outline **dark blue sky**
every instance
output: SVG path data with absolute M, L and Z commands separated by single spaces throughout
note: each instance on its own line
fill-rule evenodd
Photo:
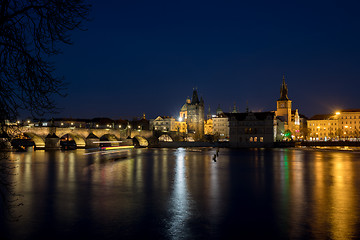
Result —
M 193 87 L 198 87 L 199 95 L 204 97 L 206 108 L 210 105 L 213 112 L 219 104 L 227 112 L 235 101 L 241 112 L 245 110 L 247 101 L 250 109 L 254 111 L 264 111 L 275 110 L 283 74 L 285 75 L 289 90 L 289 97 L 293 102 L 293 108 L 298 108 L 299 112 L 309 117 L 318 113 L 328 113 L 340 108 L 360 108 L 359 93 L 360 81 L 360 4 L 355 1 L 104 1 L 93 1 L 92 21 L 87 24 L 87 32 L 76 31 L 72 34 L 74 45 L 65 47 L 63 55 L 56 57 L 57 71 L 64 76 L 68 83 L 67 98 L 57 99 L 59 107 L 64 108 L 56 117 L 90 118 L 94 117 L 129 118 L 140 116 L 145 112 L 149 119 L 160 115 L 176 116 L 187 96 L 191 96 Z

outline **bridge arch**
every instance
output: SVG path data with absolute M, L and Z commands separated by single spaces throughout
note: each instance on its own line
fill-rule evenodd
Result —
M 134 137 L 133 140 L 135 146 L 146 147 L 148 147 L 149 144 L 147 139 L 139 135 L 138 135 Z
M 75 142 L 77 148 L 85 148 L 86 144 L 85 139 L 80 135 L 79 135 L 72 133 L 67 133 L 60 137 L 61 140 L 59 141 L 64 141 L 65 138 L 65 141 L 74 141 L 74 144 Z
M 165 134 L 162 135 L 158 138 L 159 142 L 173 142 L 173 140 L 169 135 Z
M 99 145 L 104 146 L 117 146 L 119 145 L 118 140 L 116 136 L 112 134 L 104 134 L 104 135 L 100 137 L 100 141 L 109 141 L 111 142 L 107 143 L 104 144 L 102 143 Z
M 35 147 L 35 143 L 34 142 L 27 134 L 21 133 L 20 133 L 13 138 L 10 143 L 13 148 L 17 150 L 24 150 L 29 147 Z
M 45 148 L 45 140 L 40 136 L 34 133 L 28 132 L 24 133 L 21 133 L 26 137 L 27 137 L 33 141 L 34 143 L 34 147 L 38 149 L 40 148 L 41 149 Z

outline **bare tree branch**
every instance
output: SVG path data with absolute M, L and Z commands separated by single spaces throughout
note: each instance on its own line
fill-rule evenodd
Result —
M 4 123 L 5 120 L 15 120 L 20 110 L 23 109 L 29 110 L 33 116 L 41 116 L 48 112 L 54 111 L 55 107 L 53 98 L 56 94 L 62 96 L 65 88 L 63 77 L 55 75 L 55 68 L 53 63 L 48 60 L 54 55 L 61 53 L 60 44 L 71 44 L 70 32 L 75 29 L 82 29 L 82 23 L 88 19 L 90 6 L 85 0 L 34 0 L 30 1 L 24 0 L 0 0 L 0 98 L 0 123 Z

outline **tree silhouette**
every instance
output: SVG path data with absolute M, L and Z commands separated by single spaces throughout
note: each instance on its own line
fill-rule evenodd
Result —
M 90 5 L 84 0 L 0 0 L 0 137 L 0 208 L 2 213 L 12 213 L 12 208 L 22 203 L 16 203 L 17 199 L 14 190 L 14 183 L 11 178 L 15 164 L 11 163 L 8 153 L 2 151 L 8 144 L 3 136 L 8 134 L 6 120 L 15 121 L 21 109 L 27 109 L 34 117 L 43 115 L 48 112 L 53 112 L 55 105 L 53 99 L 53 95 L 64 95 L 64 88 L 63 77 L 55 75 L 55 68 L 51 57 L 61 53 L 59 45 L 71 44 L 70 31 L 77 29 L 83 30 L 81 24 L 89 18 Z
M 55 105 L 52 99 L 52 95 L 63 95 L 64 86 L 62 77 L 56 76 L 53 62 L 51 61 L 51 57 L 60 53 L 60 44 L 71 44 L 69 32 L 75 29 L 82 29 L 82 22 L 88 19 L 90 5 L 83 0 L 34 0 L 30 1 L 24 0 L 0 0 L 0 120 L 3 125 L 5 120 L 12 120 L 16 119 L 19 110 L 24 109 L 29 110 L 32 115 L 42 115 L 53 110 Z

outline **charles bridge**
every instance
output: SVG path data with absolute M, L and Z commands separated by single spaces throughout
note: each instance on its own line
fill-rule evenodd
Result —
M 109 141 L 112 146 L 119 145 L 119 141 L 123 141 L 128 144 L 138 145 L 144 147 L 148 146 L 148 140 L 153 136 L 153 132 L 148 130 L 121 129 L 103 128 L 89 128 L 67 127 L 48 127 L 40 126 L 36 127 L 22 126 L 17 129 L 18 134 L 14 136 L 15 139 L 24 138 L 34 143 L 35 149 L 60 149 L 60 141 L 65 138 L 72 139 L 75 143 L 77 148 L 92 148 L 100 146 L 100 141 Z

